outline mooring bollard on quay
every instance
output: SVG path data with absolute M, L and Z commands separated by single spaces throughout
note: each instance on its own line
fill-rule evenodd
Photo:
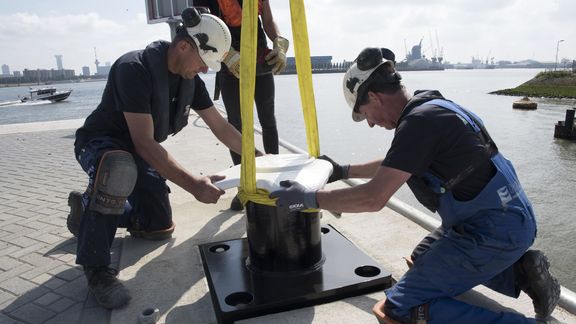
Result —
M 218 323 L 231 323 L 237 320 L 309 306 L 384 289 L 394 284 L 391 274 L 358 248 L 334 227 L 328 224 L 321 224 L 321 211 L 291 212 L 276 207 L 248 201 L 246 205 L 246 238 L 201 244 L 199 247 L 205 273 Z M 257 158 L 256 165 L 258 187 L 269 191 L 278 186 L 280 181 L 290 179 L 307 185 L 324 187 L 331 170 L 331 165 L 327 166 L 324 161 L 314 159 L 302 154 L 284 154 Z M 231 174 L 240 172 L 229 168 L 226 175 L 228 184 L 218 184 L 228 188 L 238 183 Z M 280 168 L 270 167 L 270 162 L 283 164 Z

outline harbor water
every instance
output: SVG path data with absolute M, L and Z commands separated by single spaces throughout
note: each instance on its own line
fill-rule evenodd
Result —
M 409 92 L 419 89 L 437 89 L 446 97 L 471 110 L 481 117 L 500 150 L 515 166 L 521 182 L 535 209 L 539 228 L 535 247 L 544 250 L 550 258 L 554 272 L 564 286 L 576 291 L 576 276 L 573 270 L 576 266 L 576 242 L 574 216 L 576 197 L 576 143 L 553 138 L 555 122 L 564 120 L 565 110 L 576 106 L 576 102 L 572 100 L 533 98 L 538 101 L 538 109 L 533 111 L 513 110 L 512 103 L 520 97 L 499 96 L 487 94 L 491 91 L 514 87 L 530 79 L 540 71 L 533 69 L 495 69 L 484 70 L 411 71 L 402 73 L 403 80 Z M 385 155 L 393 137 L 393 132 L 378 127 L 369 128 L 366 123 L 356 123 L 351 120 L 351 114 L 345 103 L 342 93 L 342 73 L 329 74 L 317 74 L 313 76 L 321 151 L 341 163 L 351 163 L 382 159 Z M 59 90 L 73 89 L 72 95 L 66 100 L 59 103 L 29 102 L 0 107 L 0 124 L 11 124 L 84 118 L 98 105 L 105 81 L 57 84 Z M 296 75 L 283 75 L 275 78 L 276 88 L 276 117 L 281 138 L 299 147 L 306 149 L 305 129 Z M 28 93 L 28 87 L 0 88 L 0 102 L 12 101 Z M 405 185 L 397 194 L 398 198 L 429 214 L 427 210 L 420 206 Z M 213 92 L 214 74 L 203 75 L 209 91 Z

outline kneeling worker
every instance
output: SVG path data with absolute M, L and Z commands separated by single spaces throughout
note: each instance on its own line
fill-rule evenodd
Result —
M 386 299 L 376 304 L 373 311 L 383 323 L 533 323 L 535 320 L 513 312 L 496 312 L 459 301 L 455 297 L 481 284 L 508 296 L 517 297 L 522 290 L 532 298 L 537 321 L 546 322 L 559 301 L 560 287 L 557 281 L 548 271 L 549 262 L 542 252 L 528 249 L 533 243 L 536 236 L 536 223 L 533 209 L 520 184 L 512 165 L 499 151 L 478 117 L 455 103 L 446 99 L 437 91 L 417 91 L 414 96 L 408 95 L 392 61 L 384 60 L 380 49 L 369 48 L 362 51 L 356 61 L 345 74 L 343 89 L 346 100 L 353 111 L 352 118 L 357 122 L 366 120 L 369 127 L 378 126 L 396 130 L 393 140 L 385 159 L 357 165 L 340 165 L 332 161 L 335 170 L 329 182 L 345 178 L 371 178 L 367 183 L 355 187 L 333 190 L 309 191 L 298 183 L 289 181 L 283 184 L 286 188 L 272 193 L 270 198 L 277 198 L 278 208 L 316 208 L 344 212 L 372 212 L 382 209 L 394 193 L 406 182 L 421 203 L 441 216 L 442 225 L 421 241 L 411 255 L 413 265 L 393 287 L 386 291 Z
M 130 52 L 120 57 L 111 68 L 100 105 L 87 117 L 84 125 L 76 131 L 75 152 L 77 160 L 89 177 L 88 189 L 83 193 L 72 192 L 69 197 L 70 213 L 67 223 L 69 229 L 78 239 L 76 262 L 83 266 L 90 290 L 99 304 L 108 309 L 117 308 L 129 303 L 130 293 L 116 277 L 117 271 L 110 268 L 110 248 L 118 227 L 126 227 L 133 237 L 156 240 L 170 238 L 174 228 L 166 178 L 184 189 L 202 203 L 216 203 L 224 191 L 211 184 L 222 177 L 194 175 L 179 164 L 160 144 L 171 134 L 176 134 L 187 125 L 190 108 L 194 109 L 219 140 L 234 152 L 241 153 L 241 134 L 225 120 L 214 106 L 199 73 L 206 73 L 208 69 L 219 70 L 223 59 L 230 47 L 231 37 L 227 27 L 217 16 L 199 13 L 192 7 L 182 13 L 185 26 L 180 26 L 172 42 L 161 41 L 153 42 L 144 49 Z

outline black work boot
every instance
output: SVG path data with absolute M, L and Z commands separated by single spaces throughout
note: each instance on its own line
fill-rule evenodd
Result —
M 119 308 L 127 304 L 131 299 L 130 293 L 124 285 L 116 277 L 119 271 L 105 266 L 97 267 L 92 267 L 84 266 L 84 272 L 88 282 L 89 289 L 93 294 L 98 304 L 107 309 L 114 309 Z
M 67 218 L 67 227 L 70 232 L 77 238 L 81 221 L 84 211 L 83 200 L 82 193 L 76 191 L 72 191 L 69 195 L 68 200 L 68 206 L 70 206 L 70 212 Z
M 244 207 L 242 203 L 237 194 L 232 200 L 231 202 L 230 209 L 236 211 L 241 211 L 245 208 Z
M 143 230 L 132 228 L 127 229 L 131 236 L 135 238 L 139 238 L 156 241 L 169 239 L 171 238 L 175 228 L 175 223 L 174 225 L 173 221 L 171 226 L 165 229 L 157 230 Z
M 560 286 L 556 278 L 555 279 L 549 271 L 550 264 L 544 253 L 538 250 L 529 250 L 514 264 L 518 285 L 532 300 L 537 320 L 547 320 L 555 308 L 559 301 L 560 293 Z

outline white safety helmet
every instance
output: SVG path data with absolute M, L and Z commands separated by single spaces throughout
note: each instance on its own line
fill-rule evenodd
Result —
M 347 103 L 352 110 L 352 119 L 357 122 L 363 121 L 366 117 L 362 114 L 358 113 L 358 100 L 363 97 L 366 90 L 366 86 L 362 87 L 369 80 L 371 81 L 377 78 L 373 74 L 382 64 L 389 64 L 392 68 L 393 73 L 387 74 L 378 73 L 379 80 L 389 83 L 398 83 L 401 78 L 399 74 L 394 71 L 394 60 L 383 60 L 381 49 L 377 48 L 365 48 L 359 55 L 354 64 L 351 65 L 345 74 L 343 81 L 343 92 Z
M 195 42 L 200 56 L 204 63 L 211 69 L 215 71 L 219 71 L 221 67 L 221 62 L 228 52 L 231 45 L 231 35 L 229 30 L 225 23 L 219 18 L 213 15 L 206 13 L 200 14 L 195 8 L 188 8 L 183 11 L 181 16 L 185 27 L 188 34 Z
M 360 97 L 358 91 L 363 83 L 368 80 L 371 75 L 383 62 L 374 67 L 368 70 L 364 71 L 358 68 L 357 63 L 355 63 L 349 68 L 344 77 L 343 84 L 343 90 L 345 98 L 349 106 L 352 110 L 352 119 L 357 122 L 363 121 L 365 119 L 365 115 L 356 112 L 357 110 L 357 101 Z

